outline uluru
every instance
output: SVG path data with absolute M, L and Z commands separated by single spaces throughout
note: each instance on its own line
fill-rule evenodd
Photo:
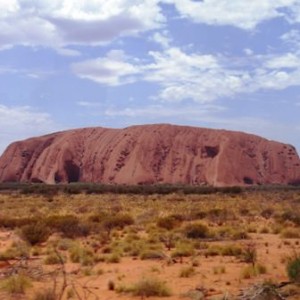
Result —
M 98 127 L 69 130 L 11 143 L 0 158 L 0 182 L 28 182 L 53 184 L 58 183 L 85 182 L 111 184 L 153 184 L 158 183 L 220 186 L 241 185 L 282 184 L 292 184 L 300 182 L 300 160 L 296 150 L 293 146 L 265 139 L 255 135 L 232 131 L 163 124 L 133 126 L 122 129 L 112 129 Z

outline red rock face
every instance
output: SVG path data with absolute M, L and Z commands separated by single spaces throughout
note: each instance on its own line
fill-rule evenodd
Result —
M 50 183 L 87 182 L 129 184 L 176 183 L 199 185 L 205 184 L 217 186 L 261 184 L 284 184 L 300 182 L 300 161 L 296 151 L 292 146 L 264 139 L 253 135 L 237 132 L 181 126 L 167 125 L 153 125 L 135 126 L 123 129 L 90 128 L 73 130 L 56 133 L 11 144 L 0 158 L 0 182 L 41 182 Z

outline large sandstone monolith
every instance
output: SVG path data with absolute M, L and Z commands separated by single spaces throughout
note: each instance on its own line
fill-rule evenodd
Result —
M 39 182 L 52 183 L 85 182 L 128 184 L 176 183 L 186 184 L 224 186 L 235 185 L 270 184 L 286 184 L 300 182 L 300 160 L 295 148 L 290 145 L 268 140 L 254 135 L 238 132 L 162 124 L 135 126 L 122 129 L 90 128 L 71 130 L 29 139 L 11 144 L 0 158 L 0 182 Z

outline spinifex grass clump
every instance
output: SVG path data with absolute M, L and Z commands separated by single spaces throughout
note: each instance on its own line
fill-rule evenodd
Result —
M 196 273 L 195 268 L 191 266 L 189 266 L 181 268 L 179 273 L 179 277 L 184 278 L 188 278 L 192 276 Z
M 295 283 L 300 284 L 300 255 L 298 254 L 294 254 L 293 256 L 288 259 L 286 267 L 287 273 L 290 280 Z
M 33 297 L 33 300 L 56 300 L 57 298 L 53 290 L 49 289 L 44 290 L 38 291 L 37 291 Z
M 10 294 L 24 294 L 27 288 L 31 287 L 31 282 L 29 278 L 23 275 L 13 275 L 1 282 L 0 286 L 1 290 L 2 290 Z
M 26 242 L 19 240 L 21 241 L 17 241 L 13 242 L 11 246 L 4 251 L 2 252 L 0 252 L 0 261 L 3 260 L 7 260 L 14 259 L 20 257 L 28 257 L 30 252 L 30 248 L 29 246 Z
M 125 214 L 118 214 L 120 215 L 110 216 L 106 217 L 102 222 L 102 227 L 107 233 L 109 236 L 113 229 L 122 229 L 127 226 L 134 224 L 134 220 L 131 215 Z
M 172 257 L 174 258 L 178 258 L 182 259 L 184 257 L 188 257 L 194 255 L 195 251 L 193 244 L 186 241 L 187 242 L 183 242 L 177 243 L 174 249 L 171 254 Z
M 198 223 L 192 223 L 185 226 L 184 232 L 187 238 L 195 239 L 200 238 L 208 238 L 209 236 L 209 230 L 207 226 L 201 223 L 197 222 Z
M 85 236 L 89 235 L 90 231 L 88 224 L 84 224 L 77 216 L 71 215 L 52 215 L 47 218 L 46 221 L 47 226 L 53 231 L 56 231 L 62 233 L 65 237 L 70 238 Z
M 183 220 L 179 218 L 175 215 L 173 215 L 164 217 L 158 219 L 157 224 L 158 227 L 163 228 L 169 230 L 171 230 L 180 225 L 182 221 Z
M 264 265 L 260 264 L 256 263 L 258 264 L 250 265 L 249 265 L 242 270 L 242 272 L 241 276 L 243 279 L 247 279 L 258 276 L 258 275 L 265 274 L 267 271 L 266 267 Z
M 135 284 L 133 285 L 132 290 L 133 295 L 137 296 L 146 297 L 156 296 L 159 297 L 166 297 L 171 295 L 171 291 L 165 283 L 155 278 L 143 278 Z
M 50 235 L 50 231 L 48 227 L 42 222 L 38 222 L 40 223 L 26 225 L 21 228 L 20 234 L 23 239 L 30 244 L 33 245 L 39 244 L 46 241 Z
M 69 249 L 70 258 L 72 262 L 76 263 L 80 263 L 83 266 L 92 266 L 95 262 L 95 258 L 93 254 L 92 250 L 85 248 L 79 245 L 75 244 L 74 246 Z

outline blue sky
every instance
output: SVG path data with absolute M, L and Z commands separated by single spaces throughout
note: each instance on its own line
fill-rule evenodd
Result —
M 169 123 L 243 131 L 294 145 L 300 153 L 300 0 L 294 0 L 109 0 L 0 0 L 0 154 L 10 142 L 55 131 L 88 126 L 121 127 L 149 123 Z

